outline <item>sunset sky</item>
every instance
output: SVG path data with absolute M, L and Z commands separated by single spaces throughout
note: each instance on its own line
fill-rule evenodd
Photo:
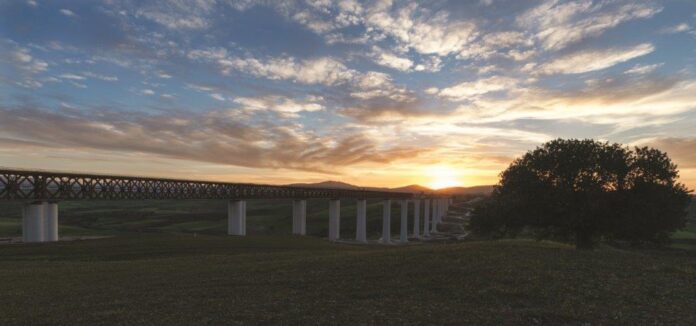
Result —
M 553 138 L 591 138 L 633 145 L 651 145 L 668 152 L 681 169 L 681 181 L 694 189 L 696 180 L 696 0 L 655 1 L 577 1 L 463 0 L 426 2 L 329 0 L 285 1 L 216 0 L 100 1 L 36 1 L 0 1 L 0 166 L 7 167 L 280 184 L 334 180 L 367 186 L 401 186 L 416 183 L 433 187 L 492 184 L 514 158 Z

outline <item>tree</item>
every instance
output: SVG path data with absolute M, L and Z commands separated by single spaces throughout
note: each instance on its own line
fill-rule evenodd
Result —
M 678 181 L 678 170 L 666 154 L 656 149 L 644 147 L 631 150 L 618 144 L 603 143 L 592 140 L 558 139 L 546 143 L 512 162 L 508 169 L 501 173 L 500 181 L 490 198 L 474 209 L 469 228 L 476 233 L 500 237 L 513 237 L 528 229 L 539 239 L 557 239 L 574 242 L 578 249 L 590 249 L 598 239 L 624 240 L 636 244 L 648 242 L 662 244 L 668 241 L 671 233 L 685 226 L 687 210 L 690 200 L 689 191 Z

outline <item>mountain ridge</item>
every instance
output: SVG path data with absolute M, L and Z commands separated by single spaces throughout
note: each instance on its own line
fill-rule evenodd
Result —
M 431 192 L 435 192 L 453 195 L 476 194 L 489 195 L 493 190 L 494 185 L 480 185 L 468 187 L 452 187 L 435 190 L 421 185 L 415 184 L 399 187 L 390 188 L 386 187 L 362 187 L 344 182 L 332 180 L 328 180 L 314 183 L 300 183 L 288 184 L 288 186 L 300 187 L 317 188 L 353 189 L 355 190 L 362 189 L 366 190 L 385 191 L 414 192 L 412 193 Z

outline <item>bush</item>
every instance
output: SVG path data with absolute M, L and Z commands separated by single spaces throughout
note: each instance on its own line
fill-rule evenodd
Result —
M 648 242 L 662 244 L 668 241 L 671 233 L 685 226 L 687 210 L 690 201 L 689 192 L 684 185 L 677 182 L 678 170 L 666 154 L 656 149 L 644 147 L 631 150 L 618 144 L 603 143 L 592 140 L 558 139 L 544 144 L 514 161 L 501 175 L 501 179 L 490 198 L 475 208 L 469 226 L 474 233 L 499 237 L 513 237 L 526 228 L 533 230 L 538 238 L 563 239 L 574 242 L 577 248 L 590 249 L 599 238 L 627 241 L 636 244 Z

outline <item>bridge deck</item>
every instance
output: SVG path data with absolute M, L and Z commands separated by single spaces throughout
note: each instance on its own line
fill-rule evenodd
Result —
M 220 182 L 125 176 L 14 170 L 0 169 L 0 200 L 49 201 L 84 200 L 120 200 L 153 199 L 268 199 L 280 198 L 295 199 L 320 198 L 378 198 L 407 199 L 418 196 L 412 193 L 402 192 L 378 191 L 366 189 L 334 189 Z

